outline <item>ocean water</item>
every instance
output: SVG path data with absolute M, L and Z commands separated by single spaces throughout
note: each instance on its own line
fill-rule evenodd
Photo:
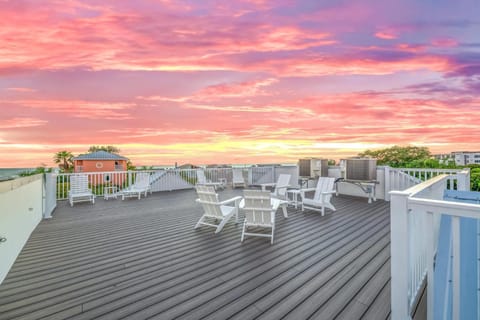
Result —
M 0 168 L 0 180 L 5 180 L 3 179 L 17 177 L 19 173 L 26 171 L 31 171 L 36 169 L 33 168 Z

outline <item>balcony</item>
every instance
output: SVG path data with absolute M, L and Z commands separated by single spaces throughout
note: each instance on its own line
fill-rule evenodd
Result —
M 0 190 L 0 205 L 16 209 L 0 215 L 2 222 L 23 219 L 22 226 L 28 222 L 28 228 L 20 233 L 14 228 L 0 228 L 0 235 L 9 239 L 0 245 L 0 254 L 4 257 L 2 246 L 14 244 L 20 254 L 0 264 L 0 281 L 8 274 L 0 286 L 0 319 L 36 319 L 46 317 L 55 319 L 128 318 L 189 319 L 211 318 L 222 319 L 333 319 L 409 319 L 416 310 L 426 310 L 421 289 L 425 285 L 432 257 L 408 251 L 418 239 L 419 252 L 424 252 L 418 235 L 423 235 L 427 229 L 411 229 L 406 233 L 401 233 L 405 224 L 401 219 L 415 211 L 400 211 L 408 206 L 398 204 L 413 194 L 424 198 L 411 200 L 411 205 L 417 209 L 428 198 L 437 199 L 436 191 L 466 185 L 469 173 L 413 169 L 403 170 L 379 166 L 377 173 L 376 201 L 366 201 L 371 196 L 355 185 L 339 184 L 339 195 L 332 200 L 338 210 L 323 217 L 317 213 L 288 207 L 288 218 L 277 212 L 275 244 L 261 238 L 247 238 L 244 243 L 240 243 L 241 225 L 230 221 L 217 236 L 211 228 L 192 229 L 203 211 L 195 202 L 195 170 L 152 171 L 150 177 L 153 193 L 144 199 L 118 200 L 97 198 L 95 204 L 81 203 L 71 207 L 64 201 L 69 183 L 69 175 L 48 175 L 43 184 L 41 177 L 20 180 Z M 91 185 L 100 196 L 105 189 L 105 174 L 110 177 L 108 185 L 126 186 L 135 179 L 135 172 L 88 173 Z M 296 173 L 297 167 L 287 168 L 245 168 L 249 185 L 274 181 L 279 173 Z M 206 169 L 206 177 L 213 181 L 224 179 L 231 184 L 231 169 Z M 242 190 L 228 188 L 220 193 L 220 199 L 242 194 Z M 396 260 L 395 278 L 391 280 L 391 260 Z M 448 208 L 471 209 L 451 202 Z M 420 319 L 425 317 L 425 311 L 418 311 L 413 317 Z M 329 168 L 329 175 L 337 175 L 338 168 Z M 390 203 L 390 190 L 406 190 L 394 192 Z
M 193 227 L 202 213 L 201 207 L 195 204 L 196 193 L 192 190 L 155 193 L 142 200 L 99 200 L 94 204 L 77 204 L 72 208 L 64 202 L 59 203 L 52 219 L 42 221 L 33 233 L 0 288 L 0 318 L 38 319 L 42 317 L 90 319 L 96 317 L 118 318 L 127 316 L 136 319 L 151 317 L 193 319 L 204 317 L 223 319 L 230 317 L 241 319 L 263 318 L 278 319 L 282 317 L 301 319 L 311 316 L 322 319 L 327 315 L 336 315 L 348 318 L 363 316 L 367 319 L 386 319 L 390 313 L 389 277 L 389 226 L 388 203 L 381 200 L 369 205 L 364 198 L 340 196 L 334 199 L 337 212 L 322 217 L 317 213 L 300 211 L 290 207 L 288 220 L 278 211 L 274 245 L 261 238 L 247 238 L 244 243 L 240 243 L 241 225 L 230 221 L 221 233 L 216 236 L 208 226 L 194 231 Z M 220 195 L 222 199 L 235 195 L 241 195 L 243 191 L 228 189 Z

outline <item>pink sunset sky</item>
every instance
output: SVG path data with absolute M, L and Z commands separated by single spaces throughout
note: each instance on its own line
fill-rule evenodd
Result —
M 444 1 L 423 1 L 413 0 L 379 1 L 281 0 L 201 1 L 145 0 L 128 1 L 72 0 L 39 1 L 35 0 L 0 0 L 0 167 L 34 167 L 43 163 L 53 167 L 53 153 L 66 149 L 76 155 L 86 152 L 90 145 L 115 145 L 136 165 L 181 164 L 296 162 L 299 157 L 325 157 L 336 159 L 357 154 L 363 150 L 408 144 L 427 147 L 434 153 L 480 149 L 480 6 L 476 0 Z

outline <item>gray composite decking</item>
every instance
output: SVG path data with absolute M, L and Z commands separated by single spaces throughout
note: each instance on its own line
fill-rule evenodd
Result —
M 240 243 L 241 225 L 229 222 L 220 234 L 215 235 L 210 227 L 193 228 L 203 211 L 194 201 L 196 195 L 193 190 L 155 193 L 142 200 L 97 200 L 95 204 L 80 203 L 71 208 L 64 202 L 59 202 L 52 219 L 42 221 L 33 233 L 5 280 L 0 286 L 0 319 L 146 319 L 365 319 L 388 319 L 390 315 L 390 234 L 389 203 L 380 200 L 369 205 L 364 198 L 341 196 L 332 199 L 337 211 L 322 217 L 319 213 L 289 208 L 289 216 L 286 220 L 279 210 L 276 216 L 275 242 L 272 246 L 267 238 L 248 237 L 244 243 Z M 221 200 L 242 192 L 238 189 L 220 192 Z

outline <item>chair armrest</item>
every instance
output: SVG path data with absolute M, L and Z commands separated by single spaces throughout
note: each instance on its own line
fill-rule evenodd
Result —
M 222 205 L 234 202 L 238 202 L 239 203 L 242 198 L 241 196 L 236 196 L 236 197 L 226 200 L 223 201 L 218 204 Z M 238 204 L 236 203 L 236 207 Z
M 303 199 L 305 197 L 305 193 L 307 192 L 311 192 L 316 191 L 316 188 L 308 188 L 304 189 L 300 189 L 300 193 Z
M 334 194 L 337 192 L 333 190 L 331 191 L 321 192 L 322 196 L 324 193 L 326 195 L 330 194 Z
M 286 185 L 284 186 L 278 186 L 275 188 L 280 189 L 287 189 L 291 187 L 290 185 Z
M 264 184 L 260 184 L 261 188 L 262 191 L 266 191 L 266 187 L 270 187 L 275 188 L 276 184 L 277 183 L 262 183 Z

